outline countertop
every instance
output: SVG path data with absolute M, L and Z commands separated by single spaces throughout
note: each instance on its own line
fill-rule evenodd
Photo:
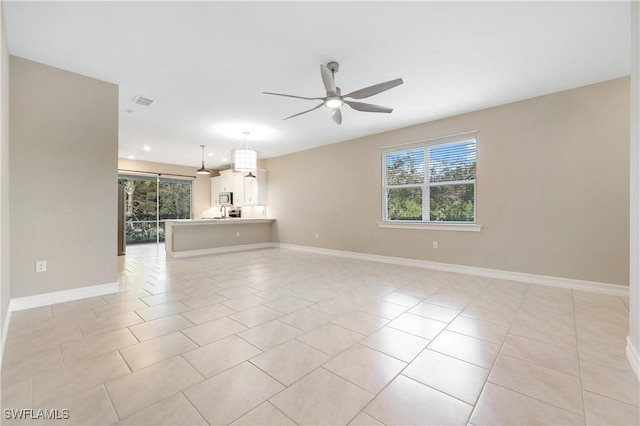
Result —
M 224 219 L 186 219 L 166 220 L 166 223 L 169 223 L 173 226 L 181 226 L 204 225 L 236 225 L 258 223 L 266 223 L 276 221 L 272 218 L 260 218 L 256 219 L 248 218 L 226 218 Z

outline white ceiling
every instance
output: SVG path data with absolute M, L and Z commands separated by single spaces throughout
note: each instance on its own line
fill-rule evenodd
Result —
M 240 145 L 243 130 L 249 129 L 249 145 L 267 158 L 506 103 L 628 75 L 630 71 L 629 2 L 360 2 L 124 2 L 3 1 L 10 54 L 120 85 L 119 156 L 198 167 L 203 143 L 207 148 L 206 167 L 226 169 L 230 150 Z M 345 93 L 402 76 L 404 85 L 362 101 L 396 108 L 392 114 L 362 113 L 343 107 L 343 125 L 333 124 L 326 107 L 284 122 L 283 118 L 315 106 L 319 102 L 263 95 L 262 90 L 312 97 L 325 96 L 318 65 L 334 60 L 341 64 L 335 80 Z M 157 101 L 147 109 L 131 103 L 136 94 Z

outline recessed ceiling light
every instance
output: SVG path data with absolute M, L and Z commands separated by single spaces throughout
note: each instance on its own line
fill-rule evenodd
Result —
M 132 155 L 129 155 L 127 158 L 132 160 L 136 158 Z
M 144 146 L 143 149 L 146 151 L 150 151 L 151 149 L 152 148 L 148 146 Z
M 209 156 L 213 157 L 215 155 L 211 152 L 209 152 L 208 155 Z
M 227 158 L 222 158 L 221 160 L 224 162 L 228 161 L 227 160 Z

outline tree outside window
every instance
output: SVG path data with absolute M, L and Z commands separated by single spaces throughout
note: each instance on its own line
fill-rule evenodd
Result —
M 388 221 L 436 222 L 461 223 L 475 223 L 476 140 L 472 138 L 451 143 L 433 144 L 400 151 L 391 151 L 383 154 L 384 167 L 383 180 L 383 191 L 385 210 L 383 220 Z

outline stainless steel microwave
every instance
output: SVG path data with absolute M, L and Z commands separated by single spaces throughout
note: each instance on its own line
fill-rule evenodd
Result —
M 233 193 L 231 192 L 220 192 L 219 195 L 218 203 L 221 205 L 233 205 Z

